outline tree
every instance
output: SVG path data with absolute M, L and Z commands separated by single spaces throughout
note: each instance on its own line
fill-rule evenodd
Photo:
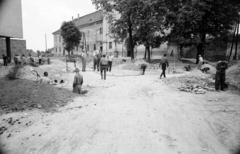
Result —
M 61 35 L 63 39 L 64 43 L 64 48 L 68 51 L 68 55 L 70 55 L 70 53 L 76 46 L 77 48 L 79 44 L 81 39 L 81 33 L 72 21 L 68 22 L 64 22 L 61 27 Z
M 134 32 L 136 28 L 135 20 L 137 16 L 137 7 L 140 1 L 136 0 L 92 0 L 93 4 L 95 4 L 96 5 L 98 9 L 102 9 L 107 12 L 110 17 L 108 18 L 110 19 L 109 23 L 111 23 L 110 27 L 110 31 L 115 34 L 115 36 L 123 40 L 127 38 L 128 42 L 128 47 L 127 56 L 132 58 L 130 59 L 134 59 L 134 42 L 133 38 Z M 120 17 L 114 18 L 112 15 L 116 12 L 120 14 Z
M 178 41 L 182 45 L 196 45 L 197 49 L 197 53 L 196 58 L 199 54 L 204 55 L 205 48 L 206 44 L 206 40 L 209 38 L 213 39 L 216 38 L 225 37 L 229 32 L 229 31 L 233 29 L 233 26 L 237 21 L 239 17 L 238 13 L 239 11 L 239 2 L 236 0 L 166 0 L 165 3 L 168 9 L 168 14 L 166 19 L 166 24 L 171 27 L 171 32 L 168 38 L 173 38 Z M 198 63 L 198 57 L 196 62 Z
M 143 44 L 145 47 L 145 54 L 144 58 L 146 59 L 147 56 L 147 61 L 150 61 L 150 56 L 151 56 L 150 52 L 150 48 L 153 47 L 159 47 L 164 40 L 164 32 L 165 28 L 164 24 L 166 12 L 167 10 L 163 2 L 163 0 L 139 0 L 139 4 L 137 12 L 138 15 L 136 19 L 136 24 L 137 26 L 135 36 L 137 39 L 138 44 Z

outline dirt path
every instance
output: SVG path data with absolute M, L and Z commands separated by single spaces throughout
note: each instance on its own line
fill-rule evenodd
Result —
M 13 154 L 17 153 L 30 154 L 71 154 L 149 154 L 211 154 L 230 154 L 228 147 L 221 142 L 215 130 L 211 126 L 211 120 L 206 120 L 210 114 L 202 104 L 206 103 L 206 99 L 201 99 L 205 96 L 197 96 L 185 93 L 181 93 L 170 88 L 158 79 L 156 75 L 121 77 L 116 77 L 112 76 L 107 78 L 107 81 L 100 80 L 98 75 L 92 72 L 84 73 L 85 88 L 91 89 L 88 95 L 77 98 L 67 106 L 60 109 L 58 113 L 47 114 L 43 115 L 35 124 L 25 129 L 10 138 L 6 138 L 2 137 L 1 141 L 8 153 Z M 238 95 L 230 94 L 234 96 L 234 101 L 240 98 Z M 72 80 L 73 73 L 68 77 Z M 238 123 L 234 128 L 239 127 Z M 70 90 L 71 85 L 67 86 Z M 217 118 L 211 119 L 216 120 Z

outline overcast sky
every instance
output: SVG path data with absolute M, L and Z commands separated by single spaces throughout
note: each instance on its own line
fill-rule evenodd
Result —
M 60 28 L 63 21 L 70 21 L 73 15 L 75 19 L 79 13 L 80 16 L 96 11 L 95 7 L 90 0 L 22 0 L 23 27 L 24 38 L 27 42 L 27 49 L 40 50 L 45 50 L 45 32 L 47 36 L 47 44 L 48 48 L 53 47 L 53 37 L 52 32 L 53 32 Z

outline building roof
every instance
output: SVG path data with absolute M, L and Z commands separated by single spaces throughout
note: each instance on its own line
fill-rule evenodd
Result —
M 103 20 L 104 16 L 103 15 L 103 11 L 99 10 L 100 11 L 96 11 L 92 13 L 82 16 L 78 18 L 73 19 L 73 21 L 77 27 L 84 27 L 92 24 L 97 23 Z M 60 29 L 56 30 L 58 31 L 53 32 L 53 34 L 58 34 L 60 33 Z
M 96 11 L 92 13 L 86 15 L 75 19 L 73 21 L 76 25 L 76 26 L 80 27 L 78 26 L 82 26 L 86 25 L 100 21 L 104 20 L 103 19 L 103 13 L 100 9 L 99 11 Z

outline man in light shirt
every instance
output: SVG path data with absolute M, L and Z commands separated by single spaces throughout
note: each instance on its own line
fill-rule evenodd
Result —
M 111 72 L 112 66 L 113 56 L 110 52 L 110 55 L 108 55 L 108 71 Z

